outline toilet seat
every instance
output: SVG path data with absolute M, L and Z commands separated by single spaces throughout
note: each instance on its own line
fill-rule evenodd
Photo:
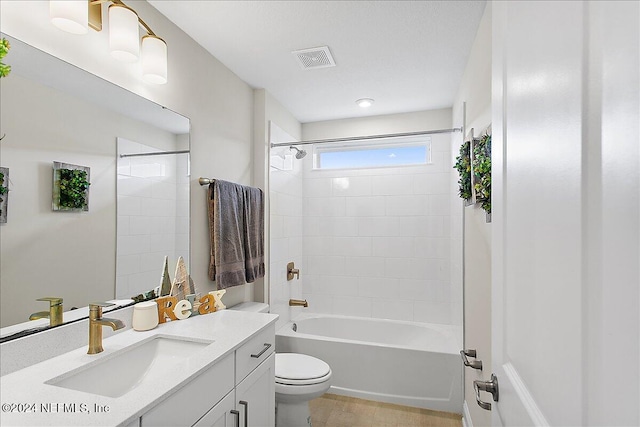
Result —
M 293 353 L 277 353 L 275 363 L 275 381 L 277 384 L 290 385 L 307 385 L 318 384 L 327 381 L 331 376 L 331 369 L 327 363 L 309 355 Z

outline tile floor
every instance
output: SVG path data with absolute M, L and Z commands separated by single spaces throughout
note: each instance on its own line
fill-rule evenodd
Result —
M 310 410 L 313 427 L 416 427 L 420 426 L 455 427 L 462 427 L 461 415 L 378 402 L 331 394 L 326 394 L 318 398 L 310 401 Z

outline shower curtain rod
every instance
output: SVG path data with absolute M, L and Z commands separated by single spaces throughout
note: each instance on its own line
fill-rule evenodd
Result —
M 366 136 L 350 137 L 329 139 L 317 140 L 311 140 L 295 142 L 279 143 L 270 143 L 271 148 L 283 146 L 304 145 L 314 144 L 329 143 L 353 141 L 375 139 L 398 137 L 405 137 L 432 134 L 450 133 L 457 132 L 461 132 L 463 128 L 454 128 L 450 129 L 445 129 L 425 131 L 403 133 L 387 134 Z
M 132 157 L 147 156 L 164 155 L 189 153 L 191 151 L 189 150 L 180 150 L 179 151 L 175 151 L 153 152 L 146 153 L 124 154 L 120 154 L 120 158 Z

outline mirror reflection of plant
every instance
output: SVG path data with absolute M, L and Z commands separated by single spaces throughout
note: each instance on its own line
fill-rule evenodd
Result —
M 487 134 L 482 137 L 474 146 L 473 170 L 475 179 L 474 188 L 476 195 L 476 200 L 487 213 L 491 213 L 491 136 Z
M 59 170 L 60 178 L 59 182 L 60 196 L 59 206 L 71 209 L 82 209 L 87 206 L 86 195 L 86 191 L 89 187 L 90 184 L 87 180 L 87 172 L 83 170 L 61 169 Z
M 470 141 L 465 141 L 460 148 L 460 154 L 456 159 L 454 167 L 458 172 L 459 176 L 459 196 L 463 199 L 470 200 L 472 195 L 471 180 L 471 171 L 470 148 Z
M 0 172 L 0 205 L 4 200 L 3 196 L 8 192 L 8 187 L 4 186 L 4 180 L 5 176 L 4 173 Z M 2 209 L 0 209 L 0 215 L 2 215 Z
M 0 77 L 7 77 L 11 70 L 11 66 L 4 64 L 2 61 L 8 53 L 11 46 L 10 45 L 9 41 L 3 38 L 0 42 Z

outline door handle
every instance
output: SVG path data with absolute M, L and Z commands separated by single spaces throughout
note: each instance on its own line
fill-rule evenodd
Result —
M 248 402 L 246 401 L 241 400 L 240 399 L 239 404 L 244 406 L 244 421 L 245 427 L 248 427 Z
M 480 360 L 476 360 L 472 362 L 471 362 L 466 358 L 469 357 L 475 358 L 477 357 L 477 353 L 475 349 L 469 349 L 465 350 L 461 350 L 460 353 L 461 357 L 463 361 L 464 365 L 470 367 L 474 369 L 482 370 L 482 361 Z
M 235 427 L 240 427 L 240 415 L 239 411 L 235 410 L 231 410 L 230 413 L 236 416 L 236 418 Z
M 485 391 L 491 393 L 493 400 L 497 402 L 499 399 L 499 390 L 497 377 L 492 373 L 490 381 L 483 381 L 475 380 L 473 383 L 477 404 L 482 408 L 486 410 L 491 410 L 491 403 L 482 401 L 480 397 L 480 390 Z

